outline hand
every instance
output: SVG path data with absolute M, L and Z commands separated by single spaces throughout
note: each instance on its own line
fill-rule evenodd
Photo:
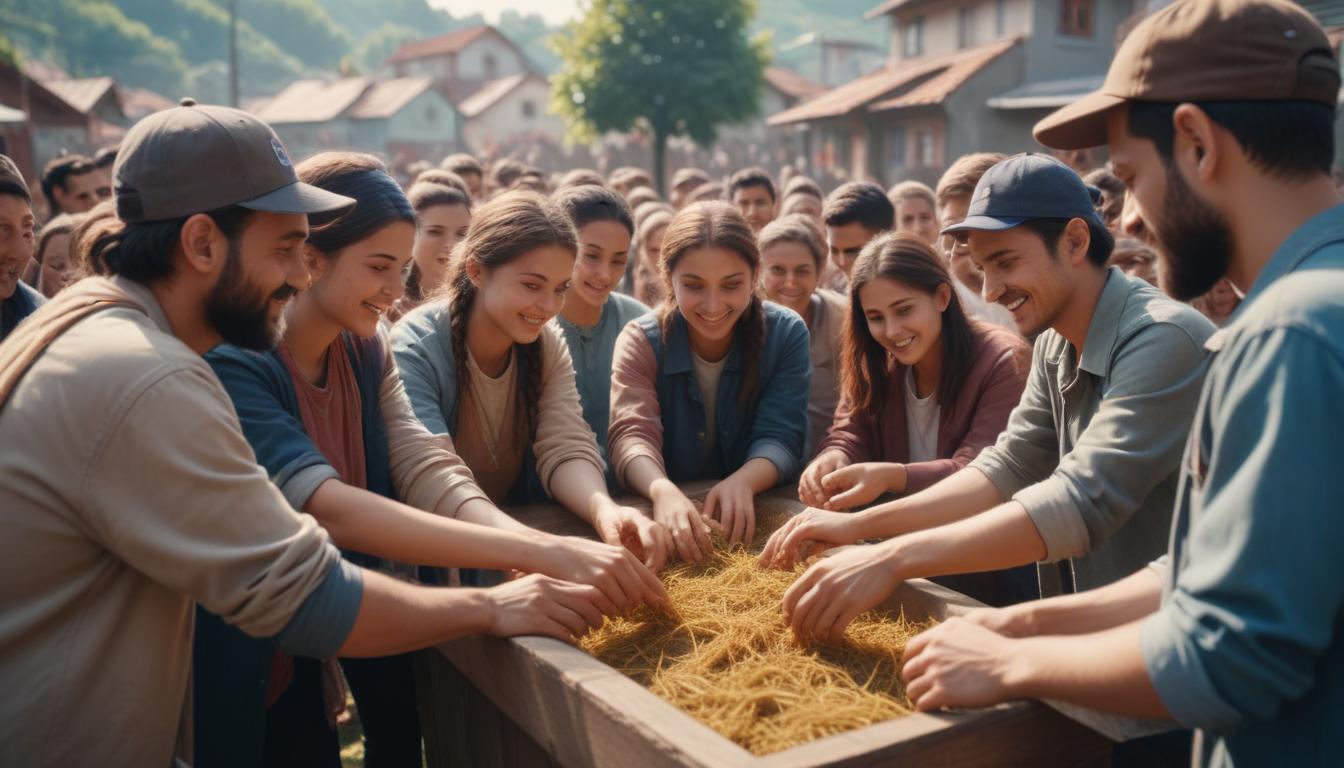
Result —
M 783 612 L 799 644 L 815 640 L 835 643 L 840 641 L 848 624 L 860 614 L 879 605 L 902 580 L 882 545 L 856 545 L 832 551 L 810 567 L 786 592 L 783 599 Z
M 903 490 L 905 485 L 905 465 L 886 462 L 862 462 L 838 468 L 823 477 L 820 482 L 829 499 L 821 506 L 831 510 L 844 510 L 869 504 L 888 491 Z
M 910 640 L 905 651 L 901 674 L 906 683 L 907 694 L 918 710 L 929 711 L 950 707 L 985 707 L 1014 698 L 1010 683 L 1014 640 L 1006 638 L 977 623 L 961 618 L 952 618 Z
M 685 562 L 698 562 L 710 553 L 713 547 L 709 535 L 709 528 L 692 502 L 671 483 L 659 485 L 653 499 L 654 520 L 669 531 L 678 556 Z
M 666 601 L 666 593 L 658 579 L 632 552 L 624 548 L 579 537 L 550 536 L 543 544 L 543 567 L 537 571 L 562 580 L 596 587 L 600 594 L 597 604 L 602 613 L 609 615 L 626 612 L 642 603 L 660 604 Z
M 599 604 L 605 599 L 596 587 L 570 583 L 539 574 L 533 574 L 485 590 L 491 610 L 488 634 L 500 637 L 523 635 L 543 635 L 572 643 L 587 631 L 601 626 L 604 620 Z
M 836 449 L 827 449 L 817 456 L 799 476 L 799 499 L 805 504 L 816 507 L 822 507 L 829 501 L 830 495 L 822 485 L 822 479 L 829 474 L 849 464 L 849 460 L 844 453 Z
M 662 569 L 673 546 L 671 535 L 667 528 L 651 519 L 641 511 L 632 507 L 611 503 L 600 509 L 595 516 L 595 528 L 604 542 L 627 549 L 643 562 L 645 566 L 655 573 Z
M 1011 606 L 1002 608 L 977 608 L 969 610 L 957 617 L 964 621 L 978 625 L 1004 637 L 1015 638 L 1029 637 L 1037 634 L 1032 628 L 1026 614 L 1021 610 L 1021 606 Z
M 706 496 L 703 512 L 705 518 L 718 521 L 730 547 L 740 544 L 749 545 L 753 539 L 755 531 L 754 495 L 748 483 L 736 475 L 731 475 L 715 485 Z
M 792 568 L 796 562 L 803 560 L 817 551 L 837 545 L 853 544 L 862 538 L 856 530 L 856 519 L 853 514 L 833 512 L 809 508 L 791 518 L 770 536 L 759 558 L 760 564 L 766 567 Z

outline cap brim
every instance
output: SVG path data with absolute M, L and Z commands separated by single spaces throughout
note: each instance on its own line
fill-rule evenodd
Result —
M 355 204 L 356 200 L 301 182 L 294 182 L 253 199 L 237 204 L 248 209 L 273 213 L 310 214 L 334 213 L 346 210 Z
M 1026 221 L 1026 217 L 995 217 L 984 215 L 969 216 L 959 223 L 942 229 L 940 234 L 955 234 L 972 230 L 987 231 L 1003 231 L 1017 226 Z
M 1036 123 L 1033 130 L 1034 138 L 1046 147 L 1065 150 L 1083 149 L 1107 144 L 1106 125 L 1106 113 L 1113 108 L 1126 103 L 1127 99 L 1097 91 L 1057 110 Z

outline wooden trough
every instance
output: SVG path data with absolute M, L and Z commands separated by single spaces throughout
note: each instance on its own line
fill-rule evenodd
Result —
M 662 768 L 666 766 L 751 766 L 757 768 L 801 768 L 807 766 L 1109 766 L 1112 741 L 1037 702 L 1019 702 L 986 709 L 942 714 L 917 713 L 817 740 L 764 756 L 754 755 L 650 692 L 638 683 L 574 647 L 546 638 L 470 638 L 450 642 L 420 654 L 418 665 L 422 725 L 429 768 L 449 766 L 537 766 Z M 886 606 L 913 619 L 932 618 L 941 620 L 979 604 L 969 598 L 921 579 L 901 585 Z M 585 523 L 555 505 L 510 509 L 518 520 L 539 529 L 565 535 L 592 535 Z M 791 491 L 768 494 L 772 502 L 803 508 Z M 688 493 L 706 490 L 701 484 L 687 488 Z

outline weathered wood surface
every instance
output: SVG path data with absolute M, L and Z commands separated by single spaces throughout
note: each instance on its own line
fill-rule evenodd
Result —
M 988 709 L 944 714 L 915 714 L 814 741 L 758 758 L 623 675 L 576 648 L 545 638 L 501 639 L 476 637 L 446 643 L 421 656 L 422 716 L 430 767 L 544 765 L 657 768 L 665 766 L 752 766 L 759 768 L 896 765 L 919 766 L 1108 766 L 1111 743 L 1095 732 L 1036 702 L 1019 702 Z M 886 605 L 913 618 L 946 618 L 977 604 L 969 598 L 923 580 L 912 580 L 899 588 Z M 509 510 L 520 522 L 558 534 L 591 535 L 591 529 L 573 515 L 550 505 Z M 768 494 L 801 509 L 791 491 Z M 703 492 L 707 486 L 687 488 Z

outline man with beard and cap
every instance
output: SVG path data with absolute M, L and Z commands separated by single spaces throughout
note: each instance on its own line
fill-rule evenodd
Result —
M 268 126 L 242 111 L 184 103 L 144 119 L 128 132 L 115 167 L 117 219 L 108 219 L 91 249 L 91 265 L 98 275 L 73 285 L 28 317 L 0 346 L 0 507 L 0 690 L 0 739 L 8 763 L 29 766 L 163 766 L 192 764 L 189 672 L 195 602 L 252 635 L 272 637 L 290 653 L 314 656 L 379 656 L 411 650 L 467 633 L 546 634 L 567 639 L 600 622 L 596 589 L 534 576 L 489 590 L 435 589 L 410 584 L 348 564 L 312 517 L 297 513 L 255 460 L 227 393 L 201 355 L 222 341 L 253 349 L 273 346 L 286 299 L 309 280 L 302 256 L 309 215 L 344 210 L 354 201 L 299 182 L 283 146 Z
M 1027 697 L 1049 698 L 1123 714 L 1168 718 L 1196 730 L 1195 765 L 1337 765 L 1344 710 L 1344 520 L 1335 474 L 1344 463 L 1339 431 L 1344 419 L 1344 201 L 1329 177 L 1340 73 L 1333 49 L 1316 21 L 1296 5 L 1278 0 L 1183 0 L 1139 24 L 1118 51 L 1102 89 L 1037 124 L 1036 137 L 1047 146 L 1070 148 L 1104 144 L 1158 245 L 1160 284 L 1177 299 L 1199 297 L 1225 276 L 1246 296 L 1227 324 L 1206 342 L 1212 358 L 1183 456 L 1168 558 L 1109 588 L 1011 611 L 990 611 L 947 623 L 910 643 L 903 672 L 918 708 L 978 706 Z
M 966 217 L 943 232 L 969 240 L 970 257 L 984 274 L 984 297 L 1009 308 L 1023 334 L 1036 337 L 1026 389 L 999 439 L 962 469 L 923 491 L 852 514 L 808 510 L 781 528 L 768 543 L 762 558 L 788 566 L 811 545 L 851 544 L 873 538 L 886 541 L 833 554 L 810 567 L 784 596 L 784 610 L 798 636 L 838 640 L 851 619 L 880 602 L 905 579 L 984 572 L 1035 563 L 1043 597 L 1101 587 L 1130 575 L 1165 551 L 1182 445 L 1205 371 L 1204 342 L 1215 330 L 1197 311 L 1164 295 L 1147 283 L 1105 266 L 1114 243 L 1080 176 L 1061 162 L 1045 155 L 1024 153 L 992 166 L 977 183 Z
M 35 239 L 35 217 L 32 210 L 29 190 L 18 168 L 8 156 L 0 154 L 0 342 L 20 323 L 46 301 L 39 292 L 25 284 L 20 278 L 33 259 Z

